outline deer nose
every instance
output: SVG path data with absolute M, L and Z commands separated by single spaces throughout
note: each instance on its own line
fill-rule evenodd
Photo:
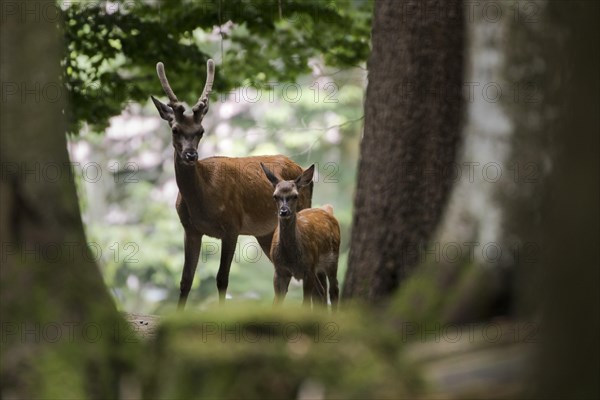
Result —
M 290 216 L 291 212 L 289 208 L 285 207 L 281 207 L 279 211 L 279 216 L 282 217 L 286 217 Z
M 184 157 L 186 161 L 197 161 L 198 157 L 198 155 L 197 151 L 193 150 L 188 150 L 184 152 Z

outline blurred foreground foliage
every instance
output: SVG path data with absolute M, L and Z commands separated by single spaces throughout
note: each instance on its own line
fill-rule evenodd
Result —
M 142 315 L 126 316 L 132 324 L 128 330 L 126 326 L 96 324 L 94 330 L 102 335 L 77 334 L 63 345 L 59 343 L 39 355 L 35 368 L 29 371 L 23 386 L 34 385 L 40 398 L 93 398 L 97 397 L 167 399 L 210 398 L 376 398 L 386 399 L 409 398 L 518 398 L 523 394 L 522 366 L 531 354 L 531 347 L 522 346 L 519 338 L 507 335 L 512 328 L 497 324 L 483 325 L 480 314 L 469 315 L 479 323 L 462 324 L 459 318 L 443 311 L 461 304 L 455 297 L 457 288 L 464 287 L 466 275 L 473 275 L 472 265 L 464 264 L 454 270 L 462 283 L 454 287 L 434 283 L 443 275 L 433 269 L 422 270 L 421 277 L 411 277 L 407 286 L 424 285 L 423 276 L 428 274 L 431 290 L 421 293 L 408 289 L 395 295 L 391 303 L 375 308 L 346 303 L 340 312 L 334 314 L 319 308 L 312 310 L 288 303 L 275 307 L 230 301 L 223 306 L 210 308 L 201 312 L 190 311 L 166 315 L 160 318 Z M 91 362 L 87 368 L 73 367 L 67 362 L 72 357 L 77 359 L 78 351 L 104 357 L 109 354 L 110 370 Z M 504 333 L 501 342 L 489 339 L 485 330 L 489 326 Z M 430 305 L 426 311 L 418 307 L 411 313 L 417 294 Z M 99 337 L 117 346 L 109 353 L 98 343 Z M 503 363 L 489 363 L 490 356 L 498 357 L 498 352 L 504 355 Z M 485 375 L 471 372 L 486 367 Z M 478 292 L 470 290 L 465 296 L 478 296 Z M 467 282 L 480 283 L 481 279 L 467 278 Z M 489 299 L 481 299 L 484 308 Z
M 124 2 L 86 1 L 69 3 L 62 7 L 66 53 L 63 60 L 65 85 L 70 99 L 70 132 L 77 133 L 84 122 L 94 125 L 99 130 L 107 126 L 109 117 L 119 114 L 127 103 L 147 101 L 150 94 L 161 95 L 162 90 L 156 77 L 155 66 L 158 61 L 164 62 L 174 90 L 180 100 L 194 104 L 204 84 L 206 59 L 213 58 L 218 62 L 214 91 L 222 94 L 243 85 L 263 88 L 272 87 L 274 83 L 293 82 L 300 76 L 308 73 L 312 62 L 340 68 L 355 66 L 366 60 L 369 50 L 371 1 L 363 0 L 260 1 L 175 0 L 161 1 L 132 0 Z
M 68 340 L 62 340 L 38 354 L 38 362 L 20 378 L 15 393 L 29 393 L 41 398 L 141 398 L 158 399 L 219 398 L 386 398 L 393 399 L 422 393 L 425 387 L 418 370 L 404 356 L 404 346 L 387 320 L 380 315 L 353 309 L 334 314 L 321 310 L 311 310 L 295 306 L 272 308 L 235 304 L 229 304 L 200 314 L 185 313 L 164 317 L 152 335 L 143 339 L 135 333 L 136 327 L 115 329 L 116 325 L 96 324 L 94 329 L 101 334 L 90 336 L 78 333 Z M 84 360 L 94 356 L 110 361 L 101 365 L 90 360 L 86 366 L 80 362 L 69 364 L 70 359 L 80 360 L 82 353 Z M 114 344 L 111 353 L 98 344 L 107 342 Z
M 392 328 L 363 313 L 347 311 L 336 315 L 294 307 L 271 309 L 238 306 L 224 308 L 197 315 L 176 316 L 165 321 L 159 328 L 155 339 L 151 344 L 142 365 L 143 397 L 150 398 L 397 398 L 413 394 L 422 387 L 417 371 L 409 367 L 402 357 L 402 349 Z
M 338 314 L 317 308 L 312 311 L 300 306 L 287 303 L 282 307 L 268 307 L 231 302 L 222 307 L 209 309 L 200 313 L 191 312 L 168 316 L 160 324 L 137 368 L 144 398 L 376 398 L 387 399 L 424 397 L 480 398 L 492 392 L 499 398 L 518 398 L 522 389 L 519 364 L 530 356 L 531 349 L 519 345 L 522 338 L 507 335 L 510 329 L 490 319 L 494 314 L 489 312 L 498 296 L 499 290 L 489 285 L 489 272 L 472 263 L 460 262 L 453 265 L 424 265 L 388 303 L 375 308 L 346 302 Z M 489 355 L 499 350 L 507 354 L 506 359 L 497 366 L 489 364 Z M 505 334 L 502 343 L 489 339 L 485 331 L 489 326 Z M 463 371 L 487 366 L 487 376 L 459 372 L 456 368 L 457 361 Z M 507 364 L 515 368 L 513 372 L 503 371 Z

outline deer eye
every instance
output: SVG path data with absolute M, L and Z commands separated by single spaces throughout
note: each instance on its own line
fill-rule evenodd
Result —
M 180 132 L 179 128 L 175 127 L 173 129 L 172 127 L 172 132 L 174 135 L 178 135 Z
M 289 198 L 291 200 L 297 200 L 298 196 L 299 195 L 294 194 L 292 195 L 290 195 Z

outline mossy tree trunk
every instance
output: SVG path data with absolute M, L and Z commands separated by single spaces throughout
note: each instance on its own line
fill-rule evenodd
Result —
M 459 135 L 463 109 L 463 104 L 460 90 L 463 76 L 463 10 L 461 2 L 421 2 L 386 0 L 376 2 L 372 32 L 372 52 L 368 62 L 368 84 L 365 103 L 365 123 L 361 149 L 349 261 L 343 293 L 345 299 L 360 299 L 372 302 L 389 296 L 399 285 L 418 261 L 420 248 L 431 236 L 444 208 L 450 187 L 450 177 Z
M 60 83 L 62 45 L 53 1 L 35 2 L 18 1 L 3 10 L 1 30 L 1 79 L 2 83 L 1 128 L 0 235 L 1 239 L 0 300 L 2 332 L 1 396 L 27 398 L 39 396 L 59 397 L 79 395 L 105 397 L 112 393 L 114 375 L 105 367 L 108 359 L 113 356 L 115 334 L 122 333 L 118 313 L 86 242 L 66 145 L 65 128 L 65 92 Z M 44 382 L 54 382 L 51 387 L 44 386 Z

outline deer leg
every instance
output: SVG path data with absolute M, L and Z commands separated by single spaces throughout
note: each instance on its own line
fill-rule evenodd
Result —
M 326 306 L 327 304 L 327 277 L 325 272 L 320 271 L 316 274 L 317 276 L 317 281 L 315 286 L 315 290 L 313 292 L 313 299 L 321 304 L 321 305 Z
M 256 238 L 264 253 L 265 253 L 269 260 L 271 260 L 270 253 L 271 246 L 273 234 L 273 232 L 269 234 L 264 236 L 258 237 L 260 236 L 256 236 Z
M 233 258 L 237 242 L 238 234 L 230 237 L 224 237 L 222 240 L 222 247 L 220 264 L 216 279 L 219 296 L 219 302 L 222 304 L 225 300 L 228 283 L 230 268 Z
M 183 310 L 185 306 L 193 281 L 198 262 L 201 249 L 202 234 L 187 230 L 189 231 L 185 231 L 184 242 L 184 264 L 181 281 L 180 282 L 180 295 L 178 303 L 178 310 Z
M 317 290 L 318 281 L 316 276 L 313 272 L 309 272 L 304 275 L 303 281 L 303 303 L 302 301 L 303 306 L 311 307 L 311 300 L 313 296 Z M 319 296 L 315 296 L 315 300 Z
M 339 300 L 339 292 L 337 276 L 337 261 L 332 267 L 330 272 L 328 273 L 329 287 L 329 295 L 331 303 L 332 311 L 336 311 L 338 307 Z
M 291 275 L 286 273 L 278 273 L 276 270 L 273 278 L 274 290 L 275 294 L 274 305 L 278 305 L 282 303 L 286 296 L 291 278 Z

